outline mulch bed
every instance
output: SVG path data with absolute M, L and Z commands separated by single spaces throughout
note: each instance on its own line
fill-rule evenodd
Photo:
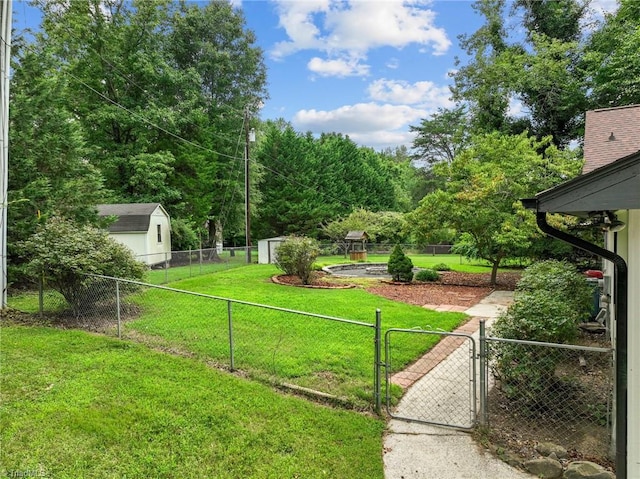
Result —
M 448 271 L 450 272 L 440 272 L 441 277 L 440 281 L 432 282 L 395 283 L 388 281 L 378 280 L 365 287 L 367 291 L 389 299 L 415 305 L 430 305 L 444 304 L 469 307 L 475 305 L 494 290 L 513 290 L 520 278 L 520 272 L 504 272 L 498 274 L 498 284 L 494 287 L 490 286 L 490 273 L 467 273 Z M 339 279 L 323 273 L 315 272 L 311 282 L 307 287 L 326 288 L 336 288 L 353 287 L 353 285 L 346 284 L 344 279 Z M 299 278 L 291 275 L 279 275 L 272 278 L 273 282 L 293 286 L 303 286 Z

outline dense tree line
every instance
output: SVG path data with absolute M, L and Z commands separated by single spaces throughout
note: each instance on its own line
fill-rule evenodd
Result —
M 578 174 L 581 166 L 585 110 L 640 103 L 638 45 L 640 26 L 640 8 L 635 0 L 621 0 L 617 11 L 592 24 L 588 0 L 517 0 L 509 4 L 504 0 L 477 0 L 473 6 L 486 21 L 478 31 L 461 37 L 461 44 L 470 58 L 465 65 L 459 59 L 452 92 L 456 107 L 438 111 L 415 127 L 414 158 L 425 163 L 425 177 L 430 178 L 427 193 L 409 217 L 415 238 L 423 241 L 448 232 L 458 251 L 468 256 L 489 260 L 494 266 L 493 280 L 501 260 L 508 258 L 531 258 L 568 252 L 539 236 L 529 213 L 523 211 L 519 200 L 556 185 Z M 507 29 L 507 21 L 518 23 L 516 28 Z M 513 105 L 520 105 L 519 111 L 513 111 Z
M 244 134 L 245 118 L 253 116 L 266 96 L 266 69 L 253 33 L 246 28 L 242 12 L 225 1 L 213 1 L 205 5 L 170 1 L 102 1 L 72 2 L 49 0 L 36 3 L 42 11 L 42 26 L 29 40 L 16 35 L 11 94 L 9 186 L 9 253 L 13 266 L 23 262 L 15 246 L 35 232 L 36 223 L 56 214 L 86 222 L 96 222 L 94 205 L 107 202 L 160 202 L 168 209 L 180 231 L 188 231 L 178 237 L 194 240 L 198 228 L 223 224 L 231 232 L 242 229 L 242 179 L 236 174 L 242 167 L 243 150 L 237 146 Z
M 315 237 L 323 234 L 322 225 L 339 217 L 349 215 L 355 208 L 364 208 L 375 212 L 407 210 L 411 205 L 403 182 L 413 174 L 408 156 L 398 158 L 363 147 L 357 146 L 352 140 L 339 134 L 324 134 L 315 139 L 310 133 L 304 134 L 295 131 L 292 126 L 282 121 L 268 121 L 264 126 L 259 143 L 252 158 L 263 168 L 259 188 L 261 199 L 255 231 L 261 237 L 292 234 L 303 234 Z
M 96 223 L 94 204 L 109 202 L 160 202 L 169 210 L 175 230 L 173 249 L 211 243 L 221 230 L 226 242 L 244 244 L 244 134 L 249 127 L 257 128 L 258 142 L 251 147 L 252 235 L 262 237 L 294 233 L 335 240 L 348 225 L 361 224 L 375 236 L 393 241 L 457 240 L 466 253 L 494 261 L 497 256 L 529 254 L 536 235 L 515 203 L 508 204 L 505 195 L 530 195 L 578 173 L 581 152 L 573 146 L 582 141 L 584 110 L 640 103 L 638 44 L 640 40 L 640 8 L 634 0 L 621 0 L 618 10 L 596 24 L 588 24 L 588 0 L 477 0 L 474 7 L 486 20 L 480 29 L 459 39 L 470 60 L 458 63 L 451 94 L 457 106 L 440 110 L 411 128 L 417 134 L 412 155 L 405 147 L 378 152 L 359 146 L 338 132 L 317 136 L 299 132 L 282 120 L 260 122 L 254 118 L 268 93 L 263 55 L 239 10 L 226 0 L 214 0 L 206 4 L 168 1 L 91 1 L 37 0 L 43 15 L 41 29 L 31 37 L 15 37 L 11 94 L 9 188 L 9 258 L 14 268 L 26 259 L 17 246 L 35 232 L 38 223 L 51 216 L 68 217 L 80 223 Z M 473 220 L 472 226 L 502 247 L 469 241 L 475 233 L 461 220 Z M 500 212 L 500 232 L 482 222 L 492 210 Z M 475 212 L 465 217 L 458 205 L 472 204 Z M 512 109 L 514 104 L 522 105 L 518 115 Z

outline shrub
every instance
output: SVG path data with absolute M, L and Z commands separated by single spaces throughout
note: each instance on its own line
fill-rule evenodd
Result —
M 70 220 L 57 217 L 52 217 L 44 223 L 30 239 L 24 242 L 22 246 L 30 257 L 27 268 L 31 276 L 35 279 L 41 278 L 62 294 L 69 304 L 76 316 L 92 307 L 104 298 L 95 293 L 94 287 L 99 280 L 86 275 L 91 274 L 110 276 L 126 279 L 142 280 L 147 267 L 135 259 L 132 252 L 128 248 L 109 237 L 105 231 L 87 225 L 81 226 Z
M 430 282 L 437 281 L 441 278 L 438 272 L 432 269 L 424 269 L 417 272 L 414 277 L 415 280 L 420 281 Z
M 552 343 L 568 343 L 576 337 L 579 323 L 590 310 L 592 292 L 588 284 L 572 265 L 565 262 L 553 261 L 543 261 L 526 269 L 518 285 L 514 303 L 497 320 L 493 327 L 492 335 L 503 338 Z M 494 360 L 493 372 L 501 381 L 502 388 L 508 398 L 521 401 L 531 408 L 539 408 L 550 402 L 561 400 L 559 382 L 554 373 L 560 359 L 546 347 L 497 342 L 494 348 Z
M 388 273 L 391 275 L 394 281 L 411 282 L 413 278 L 413 264 L 410 258 L 405 255 L 400 245 L 396 245 L 390 256 L 387 266 Z
M 183 251 L 200 248 L 200 242 L 197 234 L 188 222 L 182 219 L 171 219 L 171 246 L 173 251 Z
M 526 292 L 543 291 L 559 300 L 569 304 L 574 311 L 577 321 L 587 319 L 592 312 L 593 298 L 593 291 L 591 287 L 573 265 L 565 261 L 549 260 L 537 262 L 524 271 L 516 289 L 520 293 Z
M 275 265 L 286 274 L 299 276 L 303 284 L 309 284 L 313 269 L 313 265 L 320 252 L 319 244 L 317 240 L 308 237 L 290 236 L 281 243 L 276 252 Z
M 445 263 L 439 263 L 435 265 L 434 265 L 432 269 L 436 271 L 449 271 L 451 270 L 450 266 Z

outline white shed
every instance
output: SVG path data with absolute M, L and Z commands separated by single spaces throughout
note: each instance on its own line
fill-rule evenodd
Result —
M 170 217 L 160 203 L 139 203 L 137 204 L 107 204 L 97 205 L 98 215 L 103 217 L 114 216 L 118 219 L 108 227 L 109 235 L 115 240 L 131 249 L 138 260 L 150 265 L 162 263 L 171 259 L 171 240 Z
M 281 236 L 280 237 L 276 237 L 264 239 L 258 241 L 258 264 L 271 264 L 275 262 L 276 252 L 277 249 L 280 245 L 287 237 Z

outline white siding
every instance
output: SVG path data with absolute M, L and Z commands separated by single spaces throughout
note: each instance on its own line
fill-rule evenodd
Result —
M 285 237 L 276 237 L 260 240 L 258 243 L 258 263 L 262 264 L 275 263 L 275 258 L 276 250 L 280 245 L 284 241 Z
M 137 257 L 142 254 L 145 250 L 146 246 L 146 235 L 143 233 L 110 233 L 109 236 L 118 242 L 128 247 L 134 254 Z M 138 258 L 141 262 L 145 260 L 142 258 Z
M 628 391 L 627 400 L 628 404 L 627 441 L 627 477 L 635 479 L 640 479 L 640 410 L 637 406 L 640 402 L 640 210 L 625 210 L 616 212 L 619 219 L 627 224 L 626 228 L 617 234 L 617 245 L 614 239 L 614 233 L 607 233 L 607 249 L 615 251 L 626 260 L 628 271 L 628 328 L 627 387 Z M 604 272 L 614 279 L 614 268 L 612 263 L 606 262 Z M 616 308 L 612 307 L 611 310 L 612 316 Z
M 640 210 L 630 210 L 627 220 L 627 228 L 622 232 L 627 231 L 626 242 L 627 254 L 626 258 L 629 272 L 628 297 L 628 377 L 628 443 L 627 447 L 628 455 L 628 478 L 640 478 L 640 407 L 637 407 L 640 403 Z
M 169 218 L 159 206 L 151 215 L 149 229 L 146 236 L 146 243 L 143 261 L 148 264 L 157 264 L 171 259 L 171 247 L 170 224 Z M 158 241 L 158 225 L 160 228 L 161 242 Z

